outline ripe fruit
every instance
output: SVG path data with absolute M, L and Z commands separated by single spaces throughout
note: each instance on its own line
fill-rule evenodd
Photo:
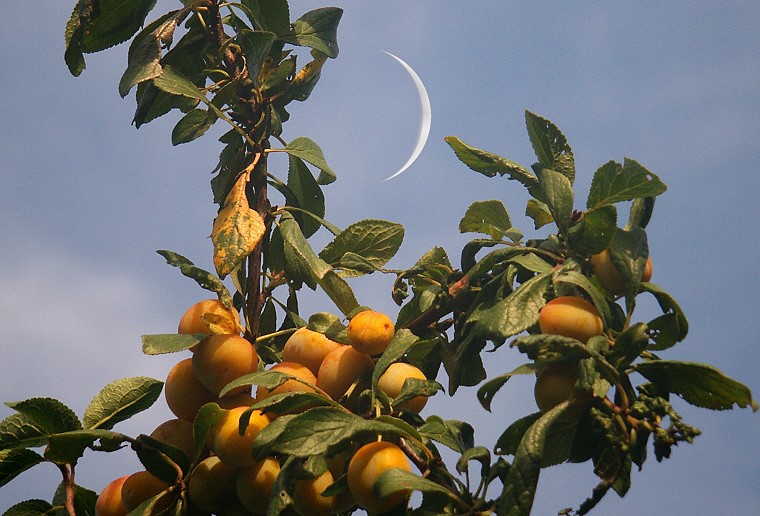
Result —
M 330 514 L 335 497 L 331 496 L 322 496 L 323 491 L 334 482 L 333 476 L 328 469 L 323 474 L 313 479 L 302 479 L 296 480 L 293 491 L 292 496 L 296 510 L 303 515 L 314 516 L 326 516 Z
M 365 445 L 358 449 L 349 463 L 347 474 L 348 487 L 352 495 L 361 506 L 371 513 L 382 513 L 390 510 L 405 501 L 409 494 L 406 490 L 398 491 L 385 498 L 378 498 L 373 491 L 373 487 L 379 475 L 390 468 L 400 468 L 407 471 L 411 471 L 408 459 L 402 450 L 396 445 L 389 442 L 377 441 Z
M 238 407 L 245 407 L 247 408 L 256 403 L 257 400 L 248 393 L 245 392 L 232 395 L 227 395 L 218 399 L 216 402 L 222 409 L 230 409 Z
M 396 398 L 401 392 L 404 383 L 407 378 L 413 378 L 425 380 L 427 379 L 423 372 L 419 368 L 407 363 L 396 362 L 390 365 L 380 377 L 378 381 L 378 388 L 391 398 Z M 419 413 L 427 402 L 427 397 L 422 396 L 418 396 L 401 404 L 398 408 L 403 408 L 412 412 Z
M 269 370 L 279 372 L 293 376 L 314 385 L 317 383 L 317 379 L 313 373 L 305 366 L 294 362 L 281 362 L 271 367 Z M 314 389 L 306 385 L 295 380 L 288 380 L 271 391 L 260 385 L 257 390 L 257 400 L 261 401 L 275 394 L 300 391 L 311 392 L 315 392 Z
M 367 310 L 359 313 L 354 316 L 349 323 L 348 328 L 348 336 L 349 342 L 356 350 L 369 355 L 374 355 L 383 353 L 388 346 L 395 332 L 394 324 L 388 316 L 379 312 Z
M 188 458 L 192 458 L 195 451 L 195 445 L 193 433 L 193 422 L 185 419 L 172 419 L 164 422 L 154 429 L 149 436 L 161 442 L 172 446 L 184 452 Z
M 327 354 L 340 346 L 340 344 L 327 338 L 324 334 L 302 327 L 292 334 L 285 344 L 282 351 L 282 361 L 299 363 L 307 367 L 315 375 L 317 375 L 321 364 Z
M 214 401 L 217 397 L 201 383 L 193 372 L 192 359 L 188 358 L 176 363 L 168 374 L 164 387 L 164 393 L 167 404 L 172 412 L 180 419 L 193 420 L 200 407 L 209 402 Z
M 168 488 L 169 484 L 156 477 L 147 471 L 139 471 L 127 477 L 122 485 L 121 493 L 123 505 L 129 513 L 146 501 L 154 497 Z M 170 497 L 166 497 L 156 506 L 167 509 L 171 501 Z
M 280 465 L 277 459 L 268 457 L 248 467 L 240 469 L 236 478 L 235 489 L 238 498 L 245 508 L 255 514 L 265 514 L 267 509 L 267 501 L 269 500 L 276 478 L 280 471 Z
M 620 295 L 624 293 L 623 283 L 623 279 L 620 273 L 613 263 L 608 249 L 601 252 L 590 257 L 590 262 L 595 275 L 601 285 L 609 292 L 614 295 Z M 653 267 L 651 257 L 647 258 L 641 281 L 646 282 L 651 279 Z
M 204 314 L 211 314 L 213 319 L 212 326 L 219 330 L 215 333 L 222 333 L 237 334 L 240 323 L 239 316 L 236 311 L 228 309 L 217 299 L 205 299 L 193 305 L 183 314 L 178 325 L 178 334 L 194 334 L 198 333 L 211 335 L 213 333 L 206 322 L 201 319 Z
M 193 469 L 188 482 L 188 495 L 193 507 L 208 512 L 216 512 L 229 504 L 234 495 L 234 484 L 238 469 L 224 462 L 217 456 L 211 456 L 202 461 Z
M 339 400 L 356 380 L 364 373 L 373 369 L 375 363 L 369 355 L 359 352 L 351 346 L 341 345 L 326 356 L 319 370 L 317 377 L 317 386 L 324 391 L 334 400 Z
M 208 438 L 208 446 L 221 460 L 228 464 L 239 467 L 249 466 L 255 462 L 252 456 L 252 443 L 259 431 L 265 427 L 270 421 L 268 417 L 257 410 L 251 411 L 249 423 L 242 436 L 239 431 L 240 417 L 249 407 L 238 407 L 226 411 L 211 429 Z
M 541 412 L 546 412 L 560 403 L 579 395 L 586 394 L 576 388 L 576 384 L 578 377 L 577 366 L 574 364 L 554 364 L 546 367 L 539 372 L 537 378 L 534 388 L 534 396 L 538 407 Z
M 594 305 L 582 298 L 573 296 L 561 296 L 553 299 L 546 303 L 539 313 L 539 324 L 542 333 L 559 335 L 576 339 L 585 343 L 592 337 L 602 333 L 603 325 L 601 317 Z
M 193 372 L 200 382 L 209 390 L 217 396 L 228 383 L 244 375 L 256 371 L 258 367 L 258 356 L 254 347 L 245 338 L 235 335 L 213 335 L 200 342 L 192 358 L 192 366 Z M 244 391 L 248 387 L 242 386 L 227 394 L 236 394 Z
M 114 480 L 104 487 L 97 499 L 95 507 L 95 516 L 126 516 L 127 510 L 122 501 L 122 486 L 129 475 L 125 475 Z

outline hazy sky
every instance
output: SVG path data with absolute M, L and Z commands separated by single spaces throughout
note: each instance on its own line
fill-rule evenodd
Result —
M 284 137 L 308 136 L 320 145 L 339 180 L 325 189 L 328 219 L 342 228 L 362 218 L 384 218 L 406 225 L 405 244 L 390 266 L 403 269 L 436 244 L 448 249 L 454 263 L 467 236 L 457 234 L 458 221 L 473 200 L 502 199 L 515 225 L 531 235 L 532 222 L 522 216 L 526 197 L 517 183 L 482 177 L 460 164 L 443 140 L 448 134 L 526 165 L 534 161 L 522 116 L 525 108 L 551 119 L 562 129 L 575 153 L 580 207 L 595 169 L 607 161 L 631 157 L 655 173 L 669 186 L 658 202 L 648 233 L 656 281 L 675 296 L 690 319 L 690 335 L 664 357 L 712 364 L 749 386 L 759 398 L 758 235 L 760 176 L 756 154 L 760 140 L 760 5 L 756 2 L 614 2 L 468 2 L 449 0 L 405 2 L 343 1 L 345 12 L 339 31 L 340 56 L 327 64 L 317 89 L 306 104 L 293 104 Z M 173 249 L 212 270 L 209 234 L 214 211 L 208 181 L 222 146 L 214 138 L 226 130 L 219 124 L 201 141 L 172 148 L 169 135 L 179 116 L 172 114 L 136 130 L 130 124 L 135 106 L 133 96 L 121 100 L 116 86 L 126 64 L 126 46 L 88 57 L 83 76 L 72 78 L 63 62 L 63 30 L 75 2 L 18 1 L 0 17 L 0 66 L 4 80 L 0 146 L 0 236 L 0 332 L 4 359 L 0 363 L 0 400 L 15 401 L 34 396 L 57 397 L 81 415 L 91 398 L 107 383 L 121 377 L 146 375 L 162 379 L 179 356 L 143 357 L 139 335 L 174 331 L 183 310 L 207 294 L 164 262 L 155 249 Z M 596 512 L 600 514 L 703 514 L 751 515 L 760 512 L 758 415 L 746 409 L 715 413 L 674 401 L 685 417 L 705 433 L 692 444 L 675 447 L 672 458 L 658 465 L 652 456 L 623 500 L 609 494 Z M 534 411 L 530 378 L 512 380 L 494 399 L 497 414 L 487 414 L 474 400 L 474 389 L 464 389 L 453 400 L 439 393 L 425 411 L 473 422 L 478 443 L 490 447 L 508 422 Z M 534 514 L 542 515 L 578 505 L 597 483 L 590 464 L 557 466 L 541 473 Z M 380 51 L 390 51 L 413 66 L 428 88 L 433 110 L 431 139 L 418 161 L 398 178 L 381 183 L 407 160 L 419 125 L 418 103 L 411 81 L 400 65 Z M 140 469 L 132 451 L 86 455 L 76 477 L 86 487 L 99 490 L 111 479 Z M 50 498 L 60 475 L 53 467 L 43 464 L 0 489 L 0 511 L 25 498 Z M 389 298 L 392 277 L 371 277 L 355 282 L 360 302 L 395 315 L 397 308 Z M 131 435 L 147 432 L 171 416 L 162 398 L 152 409 L 115 428 Z M 490 373 L 511 371 L 524 357 L 505 347 L 488 357 Z M 306 296 L 303 310 L 339 312 L 320 296 Z M 292 0 L 293 17 L 326 3 Z M 150 20 L 178 2 L 162 0 Z M 317 248 L 328 240 L 324 231 L 317 235 Z M 0 419 L 13 412 L 0 406 Z

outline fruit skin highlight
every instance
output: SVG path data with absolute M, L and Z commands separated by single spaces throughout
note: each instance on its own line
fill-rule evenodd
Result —
M 315 376 L 318 374 L 319 368 L 324 359 L 330 352 L 342 345 L 331 340 L 323 334 L 313 331 L 304 326 L 293 333 L 284 345 L 282 352 L 282 361 L 299 363 L 307 367 Z
M 576 388 L 576 383 L 578 379 L 578 369 L 576 364 L 553 364 L 539 371 L 534 388 L 534 396 L 538 407 L 541 412 L 545 412 L 566 400 L 580 396 L 586 396 L 588 394 Z
M 213 335 L 200 342 L 192 358 L 192 366 L 193 372 L 200 382 L 210 391 L 217 396 L 228 383 L 242 376 L 256 371 L 258 367 L 258 355 L 253 345 L 245 338 L 235 335 Z M 230 391 L 227 395 L 232 395 L 240 393 L 247 389 L 246 385 Z
M 404 383 L 407 378 L 414 378 L 424 380 L 428 380 L 423 372 L 415 366 L 407 363 L 397 362 L 390 365 L 380 377 L 377 384 L 378 388 L 391 398 L 395 398 L 401 393 Z M 401 404 L 398 408 L 402 408 L 412 412 L 418 413 L 423 409 L 427 402 L 427 397 L 423 396 L 417 396 Z
M 95 516 L 126 516 L 127 510 L 122 501 L 122 487 L 129 475 L 125 475 L 112 481 L 103 488 L 97 499 L 95 507 Z
M 542 333 L 559 335 L 572 338 L 585 343 L 592 337 L 603 333 L 603 323 L 600 315 L 594 305 L 582 298 L 573 296 L 561 296 L 553 299 L 546 303 L 539 313 L 539 325 Z
M 203 314 L 210 314 L 219 316 L 214 325 L 230 334 L 237 333 L 240 326 L 240 321 L 238 313 L 225 307 L 218 299 L 205 299 L 193 305 L 184 313 L 179 322 L 178 329 L 178 334 L 207 334 L 211 336 L 212 332 L 207 323 L 202 320 Z
M 210 431 L 207 442 L 208 446 L 221 460 L 230 465 L 238 467 L 243 467 L 251 465 L 255 462 L 252 455 L 252 444 L 259 431 L 269 424 L 270 420 L 266 415 L 257 410 L 251 411 L 249 423 L 242 436 L 239 431 L 240 423 L 240 417 L 249 407 L 242 406 L 226 410 Z
M 383 353 L 387 348 L 395 333 L 395 328 L 393 323 L 388 316 L 380 312 L 368 310 L 357 313 L 350 321 L 347 329 L 349 342 L 357 351 L 371 355 L 375 355 Z
M 374 362 L 369 355 L 359 352 L 351 346 L 343 345 L 328 354 L 323 361 L 317 376 L 317 387 L 326 392 L 333 400 L 338 401 L 355 381 L 364 373 L 370 371 L 374 368 Z
M 347 473 L 347 479 L 349 490 L 357 503 L 371 513 L 382 513 L 387 512 L 404 502 L 409 497 L 409 492 L 405 490 L 396 492 L 384 498 L 378 498 L 373 491 L 373 487 L 379 475 L 390 468 L 398 468 L 411 471 L 410 463 L 403 451 L 396 445 L 390 442 L 376 441 L 365 445 L 358 449 L 349 462 Z
M 614 295 L 620 295 L 624 294 L 623 279 L 619 271 L 615 266 L 612 261 L 609 250 L 605 250 L 593 255 L 589 258 L 594 274 L 601 285 L 609 292 Z M 641 282 L 647 282 L 651 279 L 653 270 L 653 265 L 651 257 L 647 257 L 646 263 L 642 275 Z

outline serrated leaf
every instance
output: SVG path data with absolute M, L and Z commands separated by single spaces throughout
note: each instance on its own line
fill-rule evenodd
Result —
M 336 176 L 327 163 L 321 149 L 315 142 L 308 138 L 304 137 L 299 137 L 294 139 L 290 142 L 281 150 L 291 155 L 299 158 L 313 165 L 319 169 L 320 173 L 317 179 L 317 183 L 321 185 L 326 185 L 336 181 Z
M 385 265 L 396 253 L 402 244 L 404 235 L 404 227 L 400 224 L 374 219 L 365 219 L 352 224 L 340 233 L 319 253 L 319 257 L 336 268 L 343 268 L 343 276 L 353 277 L 363 274 L 362 269 L 350 269 L 345 266 L 357 262 L 349 257 L 348 264 L 342 260 L 347 254 L 356 255 L 376 269 Z
M 96 441 L 101 441 L 105 450 L 112 451 L 121 448 L 122 443 L 129 441 L 131 439 L 125 435 L 105 429 L 86 429 L 54 434 L 49 436 L 48 443 L 44 455 L 47 460 L 60 464 L 75 463 L 81 458 L 87 448 L 93 446 Z
M 398 395 L 393 400 L 393 406 L 403 408 L 404 403 L 408 401 L 421 396 L 426 398 L 434 395 L 438 392 L 444 390 L 443 386 L 438 382 L 433 380 L 426 380 L 415 378 L 406 378 Z
M 510 372 L 493 377 L 479 387 L 477 393 L 477 397 L 481 405 L 487 411 L 491 412 L 491 403 L 495 395 L 507 382 L 513 375 L 531 374 L 535 374 L 535 368 L 533 364 L 523 364 Z
M 209 336 L 205 334 L 155 334 L 151 335 L 142 335 L 142 350 L 145 355 L 155 355 L 178 352 L 188 349 L 196 345 Z
M 16 504 L 12 506 L 3 513 L 3 516 L 44 516 L 48 515 L 53 507 L 49 502 L 39 499 L 30 499 Z
M 527 431 L 542 415 L 539 411 L 518 419 L 511 423 L 501 434 L 498 438 L 494 446 L 494 453 L 498 455 L 514 455 L 517 451 L 519 445 L 524 435 Z
M 487 201 L 477 201 L 469 206 L 464 216 L 459 223 L 459 229 L 460 233 L 472 232 L 488 234 L 492 239 L 501 239 L 512 226 L 507 210 L 503 203 L 497 200 L 489 200 Z
M 4 486 L 20 474 L 38 464 L 44 461 L 43 457 L 32 450 L 23 448 L 8 449 L 0 450 L 0 487 Z
M 145 469 L 158 478 L 170 484 L 174 483 L 181 478 L 180 472 L 187 473 L 190 465 L 190 458 L 186 456 L 184 452 L 172 446 L 157 440 L 145 434 L 141 434 L 132 442 L 132 447 Z
M 659 389 L 676 394 L 692 405 L 715 410 L 722 410 L 731 409 L 735 403 L 740 408 L 751 407 L 753 411 L 757 411 L 759 407 L 757 402 L 753 400 L 750 389 L 743 384 L 726 376 L 719 370 L 709 365 L 697 363 L 657 360 L 637 364 L 633 366 L 633 370 L 641 374 L 655 384 Z
M 614 205 L 603 205 L 584 212 L 579 222 L 569 228 L 568 240 L 573 252 L 579 255 L 591 255 L 601 252 L 609 246 L 614 236 L 617 225 L 617 211 Z
M 603 205 L 632 200 L 638 198 L 654 197 L 664 192 L 667 188 L 658 177 L 633 160 L 626 158 L 623 165 L 613 161 L 608 162 L 596 171 L 593 178 L 587 202 L 587 209 L 595 208 Z
M 6 405 L 20 413 L 24 414 L 30 418 L 38 428 L 44 430 L 47 434 L 51 434 L 81 429 L 82 425 L 73 410 L 58 400 L 51 398 L 31 398 L 26 400 L 17 402 L 6 402 Z
M 119 422 L 123 421 L 148 408 L 158 399 L 163 387 L 163 382 L 147 377 L 132 377 L 114 381 L 102 389 L 91 402 L 85 411 L 83 422 L 86 429 L 110 429 Z
M 214 123 L 217 119 L 216 112 L 199 109 L 194 109 L 180 119 L 173 129 L 171 137 L 173 145 L 178 145 L 192 141 L 202 136 Z
M 541 190 L 548 209 L 561 234 L 567 235 L 571 220 L 573 209 L 574 196 L 571 182 L 566 176 L 559 172 L 547 168 L 543 168 L 537 173 Z
M 541 167 L 554 170 L 565 176 L 572 186 L 575 178 L 575 169 L 573 153 L 565 137 L 559 129 L 550 121 L 526 110 L 525 117 L 529 137 Z
M 312 48 L 321 52 L 331 58 L 337 58 L 339 51 L 337 36 L 337 28 L 343 13 L 342 9 L 335 7 L 325 7 L 308 12 L 292 23 L 292 34 L 287 35 L 284 39 L 291 43 Z
M 218 404 L 213 401 L 202 406 L 196 414 L 193 424 L 193 434 L 195 446 L 195 453 L 191 461 L 194 465 L 199 461 L 206 446 L 208 436 L 215 425 L 225 413 L 224 409 L 220 408 Z
M 15 413 L 5 418 L 0 424 L 0 450 L 12 448 L 35 447 L 44 445 L 47 441 L 47 432 L 36 424 L 32 418 L 25 414 Z
M 262 218 L 256 211 L 250 208 L 245 191 L 247 180 L 246 175 L 242 174 L 228 195 L 214 222 L 211 236 L 214 247 L 214 262 L 217 272 L 222 279 L 238 267 L 240 263 L 248 257 L 261 240 L 266 231 L 266 227 Z

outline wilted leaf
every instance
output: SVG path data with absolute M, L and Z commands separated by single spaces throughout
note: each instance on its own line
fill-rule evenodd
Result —
M 214 221 L 212 232 L 212 240 L 214 247 L 214 262 L 217 272 L 222 279 L 233 271 L 254 249 L 258 244 L 266 231 L 266 227 L 260 215 L 254 210 L 250 208 L 245 192 L 246 182 L 246 175 L 242 174 L 228 195 L 222 208 Z
M 151 355 L 156 355 L 176 352 L 188 349 L 196 345 L 209 336 L 205 334 L 154 334 L 152 335 L 142 335 L 142 350 L 144 354 Z
M 232 298 L 226 287 L 219 278 L 209 272 L 194 265 L 190 260 L 176 252 L 165 250 L 159 250 L 156 252 L 166 259 L 167 263 L 175 267 L 179 268 L 182 274 L 196 281 L 201 288 L 217 293 L 221 302 L 228 307 L 232 307 Z

